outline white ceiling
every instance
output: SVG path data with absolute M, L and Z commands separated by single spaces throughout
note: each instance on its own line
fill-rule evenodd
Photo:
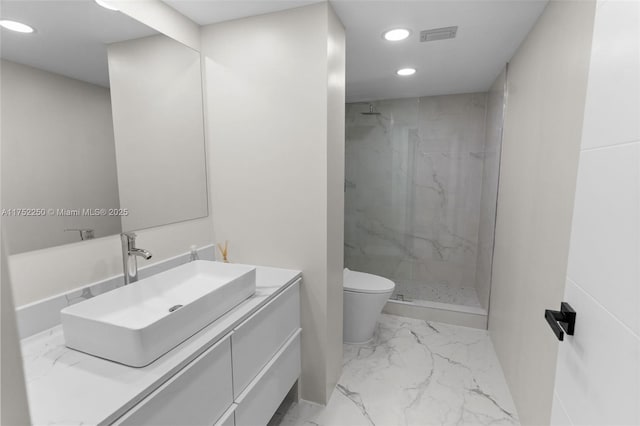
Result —
M 280 11 L 321 2 L 325 0 L 162 0 L 173 8 L 200 25 L 205 25 Z
M 347 102 L 409 97 L 486 91 L 511 57 L 544 9 L 546 0 L 330 0 L 332 5 L 345 26 L 347 34 Z M 288 9 L 318 2 L 303 0 L 295 1 L 245 0 L 163 0 L 168 4 L 197 23 L 203 25 Z M 455 39 L 423 43 L 418 42 L 420 30 L 458 25 L 459 29 Z M 402 42 L 390 43 L 381 38 L 383 31 L 396 27 L 410 28 L 413 32 L 410 38 Z M 399 78 L 394 72 L 401 67 L 415 67 L 418 71 L 413 77 Z
M 106 87 L 109 85 L 106 44 L 153 35 L 156 31 L 121 13 L 110 11 L 99 6 L 92 0 L 59 1 L 55 0 L 2 0 L 1 19 L 11 19 L 25 23 L 35 28 L 36 32 L 32 34 L 22 34 L 2 29 L 0 40 L 0 57 L 9 60 Z
M 534 24 L 548 0 L 331 0 L 332 4 L 347 30 L 347 98 L 348 102 L 432 95 L 486 91 Z M 58 1 L 24 0 L 3 0 L 0 15 L 3 19 L 15 19 L 36 27 L 36 34 L 26 35 L 2 30 L 0 57 L 108 87 L 106 44 L 156 34 L 154 30 L 122 14 L 99 7 L 93 0 Z M 298 7 L 318 2 L 318 0 L 165 0 L 169 5 L 201 25 L 214 23 Z M 422 43 L 418 42 L 420 30 L 454 25 L 460 26 L 456 39 Z M 388 43 L 380 37 L 383 31 L 395 27 L 408 27 L 414 32 L 407 41 Z M 401 79 L 394 74 L 397 69 L 406 66 L 418 68 L 418 74 Z

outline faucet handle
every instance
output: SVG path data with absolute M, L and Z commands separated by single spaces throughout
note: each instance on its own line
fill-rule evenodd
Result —
M 123 247 L 123 250 L 126 250 L 127 252 L 135 247 L 136 238 L 136 234 L 132 232 L 124 232 L 122 233 L 121 234 L 121 239 Z
M 122 239 L 127 241 L 131 244 L 134 244 L 137 236 L 136 233 L 132 232 L 123 232 L 121 235 Z
M 94 233 L 94 229 L 90 228 L 68 228 L 63 230 L 65 231 L 63 232 L 79 232 L 81 241 L 82 240 L 86 240 L 93 239 L 95 238 Z

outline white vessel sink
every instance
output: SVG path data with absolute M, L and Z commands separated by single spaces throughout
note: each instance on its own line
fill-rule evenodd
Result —
M 149 364 L 255 293 L 255 267 L 199 260 L 191 262 L 71 306 L 61 310 L 61 320 L 67 346 L 83 352 L 134 367 L 141 367 Z

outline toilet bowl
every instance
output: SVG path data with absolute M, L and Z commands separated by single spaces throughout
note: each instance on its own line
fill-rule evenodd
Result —
M 366 273 L 354 271 L 344 268 L 344 294 L 343 337 L 344 343 L 362 344 L 372 339 L 375 330 L 375 326 L 385 304 L 391 295 L 395 287 L 394 282 L 386 278 Z

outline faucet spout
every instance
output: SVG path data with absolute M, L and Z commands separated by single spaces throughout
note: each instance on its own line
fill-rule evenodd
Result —
M 137 257 L 141 257 L 147 260 L 152 258 L 152 254 L 147 250 L 135 247 L 136 233 L 121 233 L 122 248 L 124 279 L 124 284 L 127 285 L 138 280 Z
M 129 250 L 129 254 L 133 256 L 137 256 L 142 257 L 146 260 L 152 259 L 152 255 L 148 250 L 136 248 L 133 248 Z

